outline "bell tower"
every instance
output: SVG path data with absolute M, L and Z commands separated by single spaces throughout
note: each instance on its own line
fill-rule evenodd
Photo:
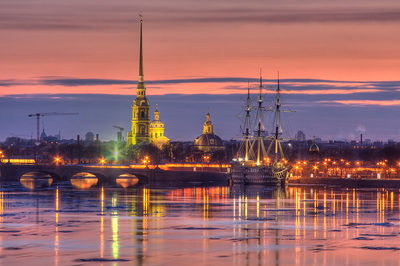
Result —
M 149 131 L 150 121 L 150 107 L 149 102 L 146 96 L 146 88 L 144 83 L 143 66 L 143 57 L 142 34 L 142 29 L 143 21 L 141 13 L 140 16 L 140 47 L 139 70 L 139 78 L 137 86 L 136 98 L 133 102 L 132 109 L 132 129 L 128 134 L 127 139 L 128 145 L 135 145 L 141 143 L 150 143 L 150 135 Z
M 210 114 L 208 109 L 207 117 L 207 121 L 204 123 L 203 128 L 203 134 L 214 134 L 213 127 L 213 125 L 210 119 Z

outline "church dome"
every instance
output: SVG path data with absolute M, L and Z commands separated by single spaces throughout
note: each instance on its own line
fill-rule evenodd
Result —
M 203 134 L 201 135 L 195 139 L 194 145 L 197 146 L 203 146 L 207 147 L 212 146 L 214 147 L 219 146 L 223 146 L 223 144 L 222 139 L 218 136 L 214 134 Z
M 217 150 L 224 150 L 225 148 L 223 144 L 222 139 L 218 136 L 214 134 L 212 122 L 211 123 L 209 111 L 207 114 L 207 121 L 204 123 L 203 128 L 203 134 L 196 138 L 194 142 L 194 147 L 205 152 L 213 152 Z
M 158 120 L 154 120 L 150 123 L 150 127 L 164 127 L 164 123 L 162 121 Z
M 309 153 L 319 153 L 319 148 L 317 144 L 316 145 L 316 140 L 314 135 L 314 139 L 312 144 L 309 149 Z
M 310 152 L 319 152 L 319 148 L 317 144 L 315 143 L 314 143 L 310 146 L 309 151 Z

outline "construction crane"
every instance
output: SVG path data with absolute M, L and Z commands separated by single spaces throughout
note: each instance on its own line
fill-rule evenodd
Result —
M 28 117 L 32 117 L 36 116 L 37 120 L 37 140 L 39 143 L 40 139 L 39 135 L 40 133 L 40 117 L 43 116 L 49 116 L 66 115 L 79 115 L 79 113 L 59 113 L 53 112 L 51 113 L 39 113 L 29 114 Z
M 121 131 L 117 132 L 117 141 L 121 142 L 122 140 L 122 133 L 124 130 L 124 128 L 118 126 L 114 126 L 114 128 L 116 128 L 120 130 Z

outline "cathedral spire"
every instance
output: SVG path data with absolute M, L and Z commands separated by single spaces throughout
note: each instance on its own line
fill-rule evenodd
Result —
M 142 38 L 142 30 L 143 18 L 141 13 L 139 14 L 140 18 L 140 54 L 139 71 L 139 82 L 144 82 L 143 67 L 143 55 Z
M 128 145 L 135 145 L 139 143 L 146 143 L 150 142 L 150 135 L 149 131 L 150 123 L 150 105 L 148 100 L 146 97 L 146 88 L 144 83 L 143 66 L 143 54 L 142 31 L 143 19 L 141 14 L 139 14 L 140 18 L 140 38 L 139 71 L 139 78 L 136 93 L 136 97 L 133 102 L 132 109 L 132 130 L 129 132 L 127 137 Z
M 137 88 L 137 98 L 142 99 L 146 99 L 146 88 L 144 83 L 143 64 L 143 41 L 142 34 L 143 18 L 141 13 L 139 14 L 140 18 L 140 45 L 139 64 L 139 78 Z

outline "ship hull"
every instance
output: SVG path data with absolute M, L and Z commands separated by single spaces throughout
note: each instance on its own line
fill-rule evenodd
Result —
M 287 175 L 289 169 L 285 168 L 279 169 L 269 166 L 244 166 L 232 165 L 231 172 L 229 177 L 231 184 L 242 184 L 270 186 L 282 186 L 282 187 L 286 185 Z

